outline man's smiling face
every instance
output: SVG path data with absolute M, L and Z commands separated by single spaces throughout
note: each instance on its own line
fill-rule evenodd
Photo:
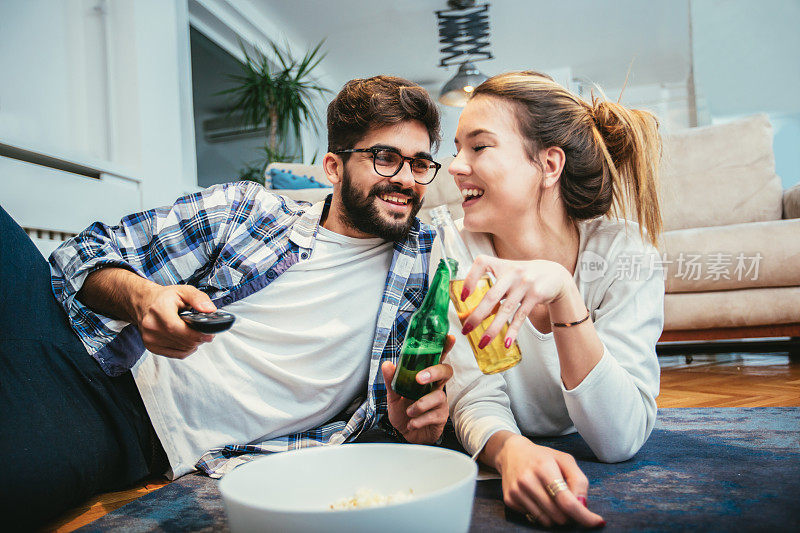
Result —
M 328 218 L 332 215 L 341 221 L 352 237 L 378 237 L 392 241 L 401 240 L 406 237 L 421 206 L 426 187 L 415 182 L 409 162 L 404 162 L 400 170 L 394 177 L 384 177 L 376 172 L 373 157 L 372 153 L 357 152 L 349 154 L 334 184 L 334 198 Z M 426 129 L 421 122 L 414 120 L 372 129 L 352 148 L 381 148 L 396 152 L 407 157 L 430 158 L 430 140 Z

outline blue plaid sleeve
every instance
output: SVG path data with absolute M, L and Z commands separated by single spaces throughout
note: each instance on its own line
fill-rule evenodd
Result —
M 81 303 L 76 297 L 86 278 L 92 271 L 105 267 L 117 267 L 124 268 L 162 285 L 189 283 L 208 267 L 210 261 L 233 235 L 254 218 L 254 211 L 270 210 L 263 203 L 278 202 L 259 185 L 251 182 L 240 182 L 215 186 L 178 199 L 174 204 L 127 216 L 113 227 L 97 221 L 78 235 L 62 244 L 50 257 L 52 287 L 56 298 L 67 312 L 71 325 L 92 355 L 114 339 L 128 323 L 96 313 Z

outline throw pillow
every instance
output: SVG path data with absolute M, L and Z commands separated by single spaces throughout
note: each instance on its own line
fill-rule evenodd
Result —
M 290 171 L 277 169 L 270 169 L 268 173 L 272 184 L 272 189 L 295 189 L 318 188 L 331 188 L 331 185 L 320 183 L 310 176 L 292 174 Z

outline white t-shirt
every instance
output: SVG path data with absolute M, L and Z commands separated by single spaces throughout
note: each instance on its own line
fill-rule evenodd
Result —
M 501 429 L 532 436 L 556 436 L 578 431 L 600 460 L 611 462 L 625 460 L 637 452 L 649 435 L 655 422 L 660 371 L 654 346 L 663 329 L 664 282 L 656 249 L 641 240 L 637 224 L 600 219 L 579 223 L 580 240 L 578 266 L 573 278 L 591 314 L 595 329 L 604 346 L 603 357 L 577 387 L 568 391 L 561 381 L 558 354 L 552 333 L 542 334 L 527 319 L 517 337 L 523 360 L 516 366 L 501 374 L 483 375 L 478 368 L 466 338 L 460 332 L 460 324 L 451 307 L 451 333 L 458 339 L 448 359 L 456 371 L 446 387 L 457 436 L 470 454 L 481 451 L 490 436 Z M 488 235 L 468 232 L 462 228 L 461 233 L 472 254 L 496 255 Z
M 193 470 L 198 459 L 208 450 L 226 445 L 257 442 L 314 428 L 328 421 L 349 406 L 355 398 L 366 393 L 371 350 L 379 307 L 392 257 L 392 243 L 379 239 L 356 239 L 340 235 L 320 227 L 309 259 L 298 262 L 266 287 L 226 307 L 237 319 L 233 327 L 182 361 L 146 352 L 134 368 L 133 374 L 156 432 L 164 447 L 171 467 L 171 477 L 177 477 Z

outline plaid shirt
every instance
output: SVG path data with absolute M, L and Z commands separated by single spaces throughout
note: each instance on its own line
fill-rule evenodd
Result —
M 135 325 L 95 313 L 75 297 L 89 273 L 97 269 L 110 266 L 125 268 L 162 285 L 190 284 L 207 293 L 218 307 L 222 308 L 267 286 L 301 258 L 308 258 L 313 248 L 323 209 L 321 204 L 298 203 L 271 193 L 252 181 L 214 186 L 177 200 L 173 205 L 127 216 L 116 226 L 95 223 L 54 251 L 50 258 L 52 283 L 55 296 L 65 309 L 71 324 L 89 352 L 109 375 L 118 375 L 130 369 L 146 350 Z M 421 304 L 428 285 L 428 263 L 434 235 L 432 228 L 415 221 L 407 239 L 394 244 L 393 256 L 382 297 L 373 341 L 366 398 L 347 422 L 334 422 L 299 433 L 260 443 L 235 443 L 203 454 L 196 466 L 213 477 L 219 477 L 234 467 L 251 459 L 253 455 L 327 444 L 340 444 L 356 438 L 361 432 L 378 424 L 390 428 L 386 414 L 386 391 L 380 368 L 383 361 L 397 362 L 410 316 Z M 329 195 L 324 208 L 331 204 Z

